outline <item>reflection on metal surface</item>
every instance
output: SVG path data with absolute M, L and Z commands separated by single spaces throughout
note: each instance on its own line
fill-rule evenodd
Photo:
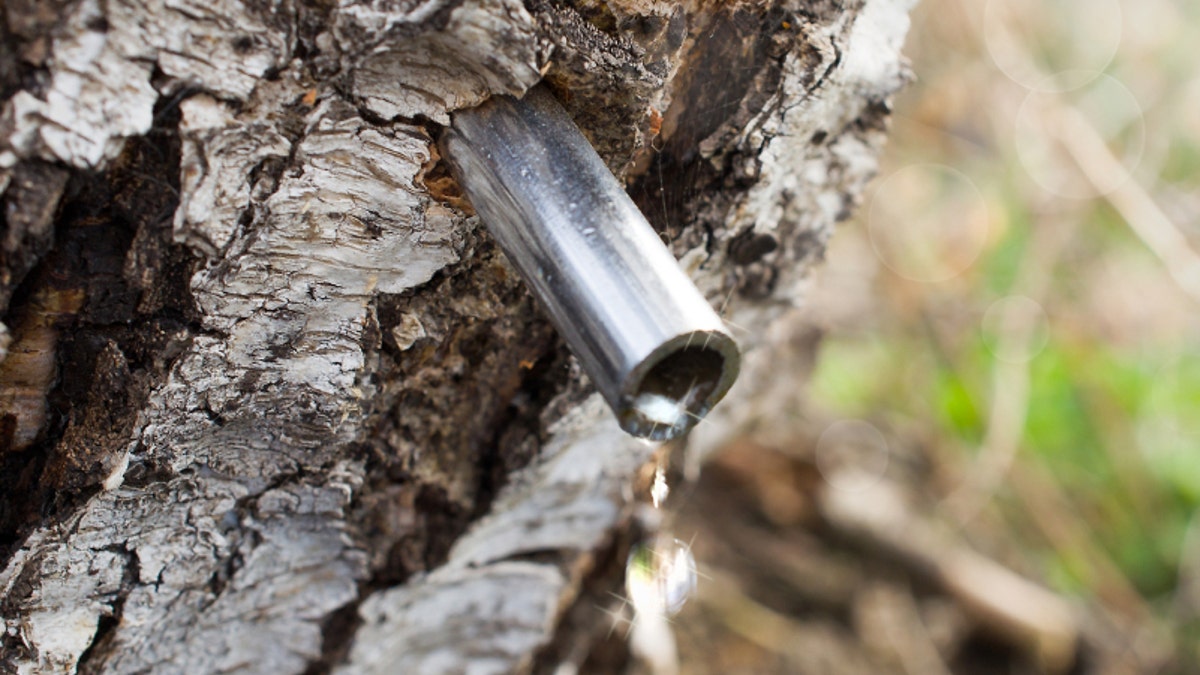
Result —
M 633 435 L 658 440 L 678 437 L 703 417 L 726 393 L 738 375 L 740 350 L 722 322 L 556 100 L 544 88 L 534 88 L 522 100 L 500 95 L 478 108 L 457 113 L 441 142 L 455 174 L 479 215 L 510 260 L 517 267 L 591 379 L 613 409 L 622 428 Z

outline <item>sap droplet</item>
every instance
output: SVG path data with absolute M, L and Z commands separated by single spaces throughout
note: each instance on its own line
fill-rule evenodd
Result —
M 697 573 L 695 560 L 688 545 L 677 539 L 661 538 L 654 542 L 645 542 L 634 547 L 628 559 L 626 571 L 626 588 L 630 601 L 638 613 L 657 613 L 671 615 L 678 613 L 695 590 L 697 583 Z
M 656 469 L 652 487 L 650 491 L 653 506 L 658 509 L 670 493 L 670 489 L 667 483 L 664 467 L 660 465 Z

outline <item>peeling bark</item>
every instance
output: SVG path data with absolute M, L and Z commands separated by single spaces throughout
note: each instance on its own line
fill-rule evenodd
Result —
M 29 441 L 0 451 L 0 672 L 520 672 L 532 669 L 550 641 L 589 640 L 564 620 L 630 515 L 630 479 L 654 449 L 622 435 L 440 166 L 433 143 L 450 111 L 548 81 L 716 306 L 749 333 L 743 378 L 696 444 L 714 443 L 714 430 L 743 428 L 770 378 L 771 347 L 757 336 L 801 298 L 804 279 L 837 221 L 847 217 L 875 167 L 892 95 L 907 77 L 900 54 L 909 0 L 720 3 L 378 0 L 372 2 L 77 0 L 50 21 L 36 2 L 5 7 L 0 130 L 0 185 L 6 204 L 0 278 L 0 309 L 17 345 L 17 323 L 50 288 L 70 289 L 82 298 L 46 345 L 59 376 L 46 381 L 44 420 L 20 423 Z

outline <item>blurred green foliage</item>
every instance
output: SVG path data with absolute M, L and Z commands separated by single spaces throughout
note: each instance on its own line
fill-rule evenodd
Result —
M 916 447 L 934 468 L 928 489 L 947 523 L 1013 543 L 1026 573 L 1086 603 L 1098 603 L 1138 625 L 1151 613 L 1175 639 L 1169 673 L 1200 669 L 1200 602 L 1187 587 L 1200 588 L 1200 303 L 1200 282 L 1190 289 L 1184 277 L 1200 275 L 1200 5 L 1169 0 L 1039 3 L 1033 0 L 995 0 L 977 5 L 925 0 L 917 8 L 908 46 L 917 80 L 899 99 L 879 185 L 906 169 L 904 189 L 878 190 L 889 202 L 881 209 L 870 194 L 858 219 L 837 233 L 813 305 L 825 309 L 827 329 L 808 396 L 833 416 L 869 420 L 888 435 L 890 447 Z M 948 167 L 965 176 L 986 202 L 988 230 L 977 259 L 953 279 L 926 284 L 889 263 L 969 260 L 962 250 L 963 205 L 931 203 L 921 197 L 949 173 L 929 173 L 930 188 L 922 190 L 913 166 Z M 1029 334 L 1004 323 L 985 329 L 989 308 L 1010 295 L 1032 299 L 1046 319 Z M 979 483 L 981 511 L 964 516 L 949 506 L 957 491 L 995 463 L 994 480 Z M 1055 91 L 1031 87 L 1042 75 L 1074 69 L 1095 74 Z M 1089 197 L 1056 192 L 1047 179 L 1077 188 L 1111 176 L 1113 168 L 1128 173 Z M 872 229 L 874 212 L 887 212 L 888 228 L 906 228 L 916 235 L 882 238 Z M 1001 360 L 1005 339 L 1029 359 Z M 1029 109 L 1042 116 L 1023 128 L 1018 118 Z M 1107 147 L 1088 146 L 1088 132 Z M 857 274 L 857 284 L 836 278 Z

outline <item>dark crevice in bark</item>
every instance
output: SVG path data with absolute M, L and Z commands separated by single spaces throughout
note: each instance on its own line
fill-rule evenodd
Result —
M 43 468 L 45 460 L 45 449 L 35 446 L 25 451 L 8 453 L 0 456 L 0 564 L 6 564 L 18 544 L 33 525 L 29 521 L 33 518 L 43 518 L 46 514 L 40 512 L 30 513 L 29 505 L 25 501 L 14 498 L 30 491 L 28 486 L 35 484 Z
M 191 253 L 171 240 L 171 219 L 178 201 L 179 146 L 178 133 L 180 95 L 160 101 L 149 134 L 128 140 L 123 152 L 108 170 L 99 173 L 77 172 L 71 178 L 56 219 L 55 244 L 18 294 L 12 316 L 32 312 L 54 312 L 55 333 L 41 345 L 57 376 L 45 383 L 46 421 L 35 444 L 20 452 L 0 452 L 0 560 L 6 561 L 26 533 L 49 518 L 62 519 L 87 500 L 121 459 L 138 413 L 150 391 L 165 375 L 173 359 L 184 349 L 197 321 L 187 284 L 196 262 Z
M 326 617 L 323 622 L 322 633 L 321 658 L 310 663 L 302 675 L 325 675 L 331 672 L 334 667 L 344 659 L 351 645 L 355 634 L 362 622 L 358 614 L 359 600 L 343 606 Z M 360 598 L 365 597 L 360 592 Z
M 480 232 L 467 246 L 477 249 L 468 262 L 438 272 L 430 282 L 395 297 L 380 297 L 377 312 L 380 336 L 377 410 L 365 448 L 368 457 L 366 484 L 356 496 L 348 522 L 358 529 L 359 542 L 372 556 L 372 577 L 360 584 L 359 601 L 374 592 L 405 583 L 414 574 L 439 567 L 470 524 L 487 513 L 511 473 L 528 464 L 540 450 L 541 412 L 569 381 L 568 355 L 522 286 L 498 256 L 486 234 Z M 322 657 L 308 667 L 307 674 L 326 674 L 347 654 L 359 622 L 357 601 L 324 619 Z M 409 342 L 407 316 L 425 316 L 424 335 Z M 468 499 L 459 494 L 464 485 Z
M 665 48 L 666 41 L 660 41 L 659 50 L 652 53 L 625 35 L 600 28 L 608 24 L 589 3 L 567 3 L 544 0 L 527 0 L 526 5 L 538 26 L 540 40 L 552 57 L 548 61 L 544 79 L 604 161 L 619 176 L 625 173 L 650 125 L 649 111 L 650 101 L 661 89 L 669 69 L 668 62 L 678 44 Z M 596 68 L 596 59 L 605 61 L 605 68 Z
M 329 29 L 337 4 L 336 0 L 301 0 L 296 7 L 296 27 L 297 36 L 294 55 L 305 63 L 308 73 L 315 79 L 322 81 L 335 77 L 341 67 L 339 55 L 323 52 L 318 43 L 318 36 Z
M 375 345 L 367 345 L 380 364 L 371 379 L 379 389 L 365 428 L 366 477 L 363 488 L 356 493 L 347 519 L 358 543 L 371 557 L 371 577 L 360 584 L 358 598 L 324 619 L 322 657 L 308 666 L 307 673 L 327 673 L 345 657 L 359 625 L 358 604 L 372 593 L 407 582 L 413 574 L 434 569 L 445 562 L 453 545 L 474 521 L 486 514 L 510 475 L 533 459 L 540 447 L 541 413 L 555 395 L 562 391 L 570 377 L 566 352 L 520 282 L 501 260 L 489 238 L 480 230 L 467 245 L 476 252 L 460 265 L 437 272 L 429 282 L 397 296 L 380 296 L 376 309 Z M 410 322 L 416 315 L 425 319 L 418 331 Z
M 769 139 L 745 148 L 734 142 L 760 114 L 782 115 L 777 96 L 785 59 L 789 54 L 808 48 L 799 38 L 799 21 L 779 5 L 762 15 L 737 9 L 712 14 L 702 32 L 712 38 L 695 42 L 685 61 L 686 69 L 677 78 L 679 88 L 662 124 L 665 141 L 631 183 L 629 191 L 639 207 L 677 254 L 702 244 L 711 255 L 719 244 L 719 234 L 730 210 L 758 180 L 761 161 L 758 156 Z M 758 262 L 757 274 L 740 273 L 734 283 L 741 294 L 756 297 L 769 294 L 777 274 L 770 260 L 759 262 L 780 245 L 774 236 L 742 232 L 728 243 L 734 264 L 743 267 Z
M 624 672 L 630 661 L 627 620 L 631 618 L 625 602 L 613 594 L 613 589 L 621 588 L 625 574 L 625 564 L 633 544 L 643 535 L 636 525 L 616 529 L 609 541 L 591 554 L 591 559 L 596 563 L 579 585 L 580 591 L 569 607 L 562 613 L 553 637 L 536 655 L 531 672 L 535 675 L 553 675 L 563 663 L 575 664 L 581 673 L 605 673 Z
M 416 489 L 408 509 L 422 522 L 410 533 L 393 542 L 380 567 L 374 570 L 371 578 L 359 584 L 358 600 L 340 608 L 323 620 L 322 656 L 305 670 L 306 675 L 324 675 L 344 659 L 361 624 L 357 608 L 371 593 L 405 583 L 414 573 L 432 570 L 445 563 L 453 545 L 474 521 L 486 514 L 510 474 L 530 461 L 540 447 L 537 441 L 539 401 L 563 386 L 563 377 L 552 375 L 559 370 L 553 366 L 565 356 L 556 348 L 527 377 L 500 420 L 491 425 L 492 433 L 477 461 L 481 471 L 473 509 L 468 510 L 447 498 L 445 490 L 435 485 L 419 485 L 419 479 L 409 476 L 392 481 L 381 475 L 385 467 L 376 465 L 376 472 L 368 471 L 368 480 L 375 484 L 356 496 L 354 508 L 361 513 L 373 499 Z M 372 515 L 378 524 L 378 514 L 368 514 L 366 526 L 371 527 Z M 359 517 L 352 517 L 351 524 L 364 526 Z
M 103 657 L 112 647 L 113 638 L 121 620 L 128 592 L 138 580 L 140 562 L 136 554 L 121 546 L 108 549 L 124 555 L 125 563 L 120 592 L 112 601 L 109 612 L 101 615 L 91 643 L 81 655 L 76 670 L 77 675 L 96 675 L 103 672 L 104 661 Z M 93 660 L 94 655 L 100 655 L 99 659 Z
M 374 126 L 386 128 L 390 126 L 394 123 L 409 124 L 415 126 L 419 124 L 416 120 L 398 116 L 390 120 L 380 115 L 365 105 L 356 104 L 355 109 L 358 115 L 366 122 Z M 354 97 L 347 91 L 343 91 L 342 95 L 345 100 L 353 102 Z
M 0 200 L 0 298 L 0 314 L 12 329 L 12 318 L 6 315 L 14 293 L 53 245 L 55 216 L 69 177 L 68 170 L 46 162 L 30 161 L 15 166 L 10 184 Z M 28 296 L 28 288 L 23 295 Z
M 76 0 L 6 0 L 4 11 L 0 11 L 0 103 L 7 101 L 16 91 L 23 90 L 37 96 L 41 96 L 48 78 L 47 61 L 49 57 L 49 47 L 54 31 L 60 24 L 60 19 Z

